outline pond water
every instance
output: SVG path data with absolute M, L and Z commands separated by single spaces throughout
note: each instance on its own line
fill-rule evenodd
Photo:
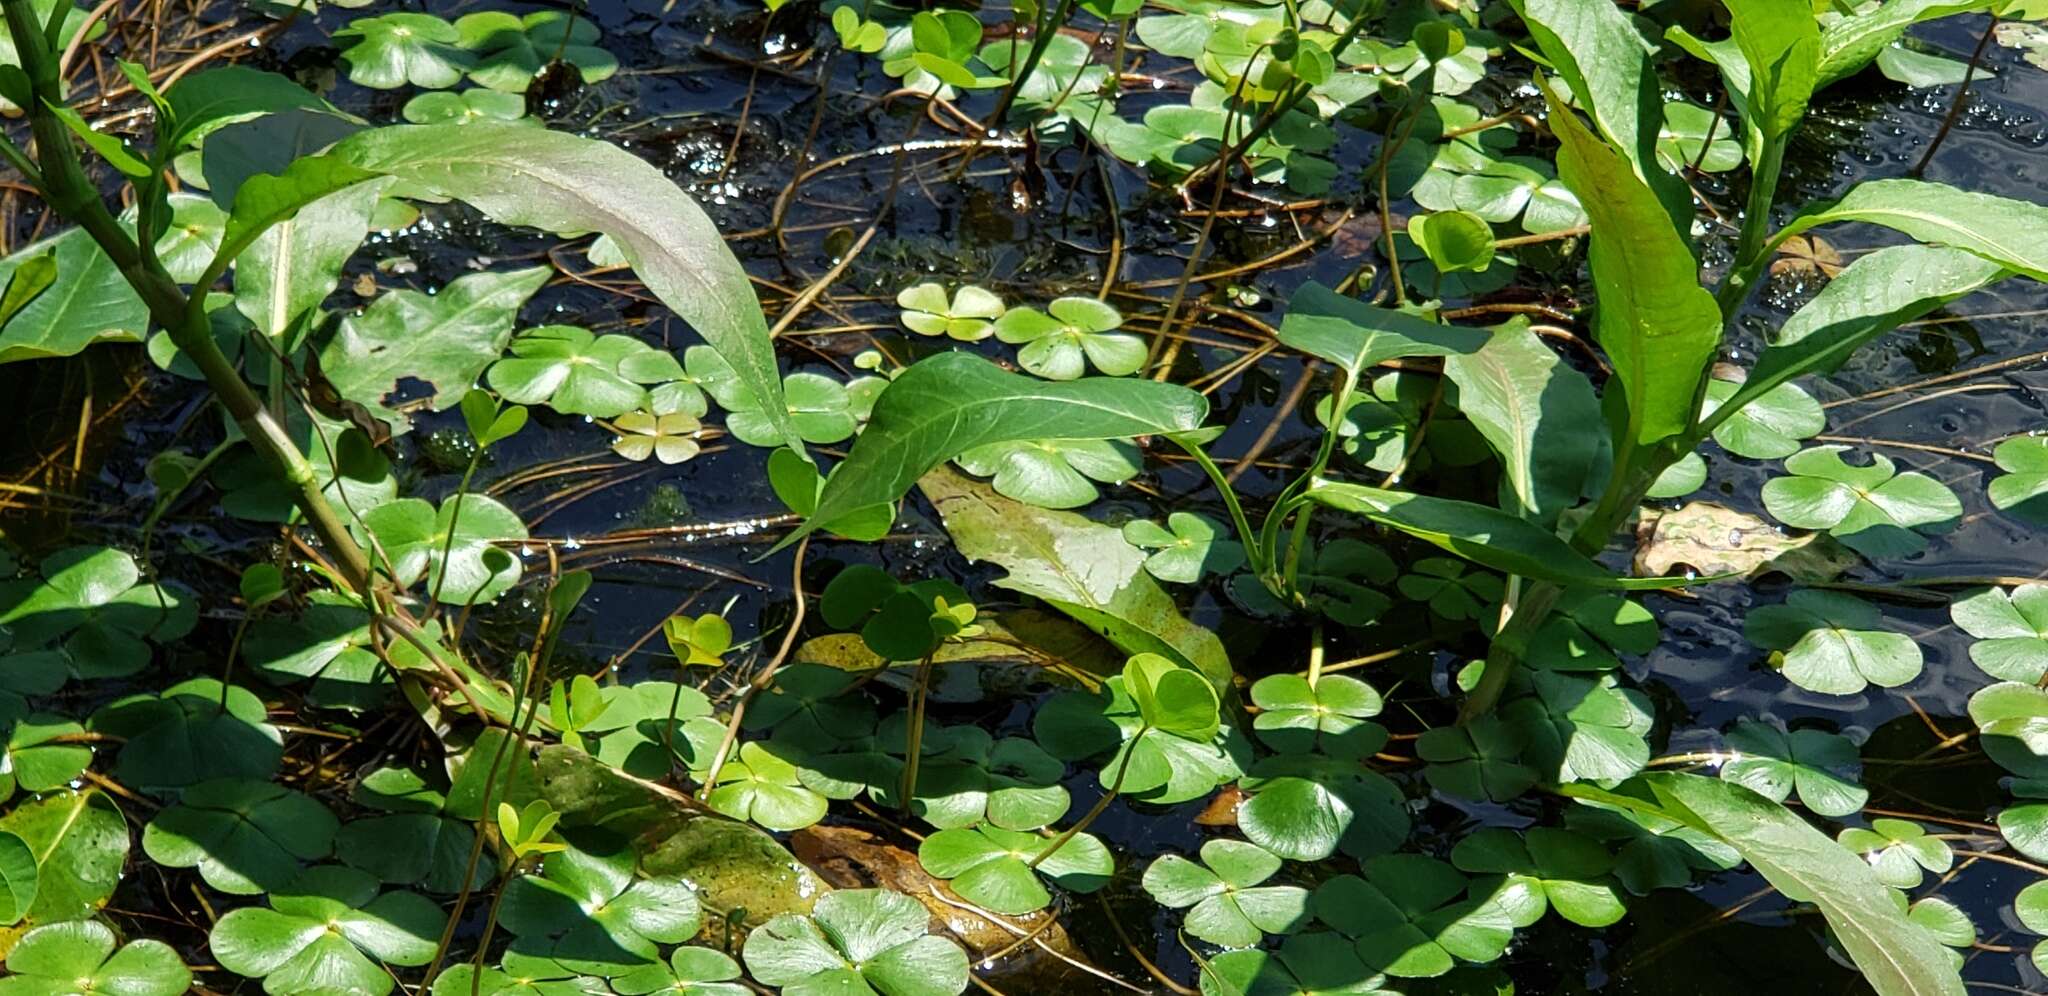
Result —
M 587 9 L 625 69 L 599 86 L 565 88 L 533 108 L 554 126 L 616 141 L 655 163 L 700 199 L 753 275 L 770 319 L 835 260 L 893 188 L 887 224 L 779 345 L 786 368 L 852 373 L 855 353 L 877 347 L 901 362 L 942 348 L 897 326 L 894 292 L 917 279 L 978 283 L 1018 302 L 1101 288 L 1131 316 L 1161 312 L 1202 220 L 1169 191 L 1116 161 L 1067 149 L 988 149 L 955 177 L 967 139 L 953 120 L 933 119 L 870 59 L 835 54 L 821 17 L 716 0 L 596 0 Z M 1964 523 L 1916 556 L 1853 568 L 1847 576 L 1926 651 L 1926 671 L 1907 687 L 1846 697 L 1810 694 L 1787 682 L 1740 633 L 1750 604 L 1778 600 L 1780 588 L 1726 583 L 1650 600 L 1666 639 L 1627 671 L 1660 707 L 1654 754 L 1712 753 L 1736 719 L 1763 717 L 1845 733 L 1863 744 L 1871 810 L 1906 814 L 1963 842 L 1994 843 L 2001 773 L 1965 741 L 1968 696 L 1988 683 L 1927 579 L 2048 576 L 2048 535 L 1998 514 L 1984 497 L 1992 442 L 2044 427 L 2048 292 L 2013 280 L 1871 346 L 1810 390 L 1828 407 L 1829 434 L 1945 482 L 1964 500 Z M 666 675 L 673 666 L 656 628 L 680 607 L 725 613 L 743 644 L 790 618 L 789 552 L 756 559 L 789 524 L 762 471 L 767 451 L 728 442 L 677 468 L 611 459 L 607 434 L 580 418 L 537 413 L 538 425 L 492 455 L 476 480 L 529 522 L 528 569 L 590 567 L 598 583 L 564 636 L 565 668 L 635 678 Z M 1258 452 L 1240 483 L 1252 496 L 1269 492 L 1307 459 L 1319 432 L 1308 403 L 1326 394 L 1329 375 L 1279 354 L 1240 364 L 1304 279 L 1337 284 L 1371 263 L 1379 226 L 1357 176 L 1378 139 L 1349 127 L 1333 156 L 1341 170 L 1328 202 L 1292 209 L 1248 201 L 1216 227 L 1206 271 L 1246 268 L 1194 291 L 1217 305 L 1193 329 L 1175 380 L 1210 383 L 1222 455 Z M 1522 993 L 1688 996 L 1856 993 L 1864 984 L 1827 945 L 1822 924 L 1745 873 L 1720 873 L 1696 888 L 1636 899 L 1622 925 L 1595 933 L 1548 920 L 1521 934 L 1500 966 Z M 58 427 L 9 447 L 7 478 L 27 480 L 44 453 L 65 453 L 84 389 L 125 401 L 87 444 L 82 504 L 69 514 L 14 511 L 10 537 L 46 548 L 62 534 L 132 544 L 148 455 L 216 430 L 194 424 L 192 391 L 142 362 L 98 356 L 0 373 Z M 527 309 L 526 318 L 631 332 L 657 346 L 695 341 L 619 271 L 601 271 L 578 252 L 498 228 L 457 207 L 429 207 L 422 224 L 374 240 L 351 266 L 341 296 L 377 288 L 439 286 L 476 268 L 551 261 L 563 272 Z M 1833 194 L 1864 177 L 1901 175 L 1914 166 L 1949 112 L 1954 87 L 1912 90 L 1868 72 L 1827 92 L 1787 166 L 1788 203 Z M 1197 965 L 1136 879 L 1151 856 L 1199 846 L 1201 802 L 1165 809 L 1116 803 L 1093 828 L 1118 852 L 1120 873 L 1102 899 L 1075 897 L 1065 927 L 1091 962 L 1149 989 L 1147 973 L 1107 924 L 1112 918 L 1168 976 L 1192 980 Z M 1925 177 L 2048 204 L 2048 73 L 1996 44 Z M 2037 875 L 2004 862 L 1962 859 L 1940 892 L 1973 915 L 1981 947 L 1966 952 L 1965 978 L 1985 992 L 2036 992 L 2047 984 L 2025 961 L 2033 939 L 2009 918 L 2013 896 Z M 994 573 L 957 555 L 928 503 L 915 496 L 885 543 L 814 547 L 811 590 L 846 561 L 873 559 L 900 576 L 985 581 Z M 1372 670 L 1397 739 L 1449 720 L 1440 702 L 1453 670 L 1484 648 L 1467 642 L 1399 655 Z M 332 85 L 336 104 L 379 122 L 397 119 L 399 97 L 354 86 L 335 73 L 334 19 L 323 15 L 274 32 L 249 60 Z M 1186 597 L 1190 617 L 1217 630 L 1249 676 L 1300 668 L 1307 628 L 1259 622 L 1213 583 Z M 1111 522 L 1188 507 L 1223 516 L 1207 481 L 1186 464 L 1154 461 L 1158 470 L 1106 492 L 1090 515 Z M 1440 851 L 1478 826 L 1527 826 L 1542 801 L 1480 807 L 1428 794 L 1408 767 L 1419 848 Z M 456 488 L 461 462 L 434 459 L 435 436 L 460 429 L 453 412 L 422 413 L 395 446 L 411 493 L 434 498 Z M 157 542 L 231 560 L 276 536 L 220 521 L 202 499 L 175 509 Z M 1708 450 L 1709 481 L 1690 497 L 1761 515 L 1758 490 L 1776 467 Z M 1744 358 L 1814 287 L 1790 273 L 1758 295 L 1726 348 Z M 538 611 L 531 593 L 518 593 L 472 623 L 485 645 L 513 649 Z M 945 721 L 1021 731 L 1029 714 L 1014 694 L 936 707 Z M 1400 648 L 1430 634 L 1426 619 L 1333 637 L 1333 660 Z M 1973 15 L 1918 30 L 1920 44 L 1961 58 L 1974 49 L 1983 20 Z M 1010 984 L 1009 992 L 1121 992 L 1086 975 L 1054 973 Z M 1139 67 L 1168 95 L 1197 78 L 1185 61 L 1159 59 Z M 232 576 L 195 562 L 165 569 L 204 591 L 232 587 Z M 1477 93 L 1500 108 L 1530 104 L 1520 81 L 1483 80 Z M 1830 234 L 1843 257 L 1887 242 L 1875 229 Z M 1537 285 L 1533 302 L 1569 309 L 1570 287 Z M 1709 179 L 1700 192 L 1732 215 L 1740 197 Z M 1069 780 L 1078 807 L 1100 794 L 1091 771 Z M 1708 224 L 1703 243 L 1724 258 L 1733 230 Z M 895 144 L 908 141 L 904 176 L 891 184 Z M 220 4 L 194 15 L 206 24 L 239 16 Z M 861 815 L 835 811 L 832 822 L 874 827 Z M 822 115 L 816 82 L 827 57 Z M 819 166 L 793 171 L 805 149 Z

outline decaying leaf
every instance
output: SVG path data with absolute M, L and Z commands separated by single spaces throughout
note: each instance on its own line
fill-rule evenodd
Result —
M 1821 533 L 1795 537 L 1757 516 L 1708 502 L 1694 502 L 1672 511 L 1645 510 L 1638 524 L 1635 569 L 1638 574 L 1664 576 L 1689 570 L 1705 575 L 1733 575 L 1756 577 L 1776 573 L 1807 584 L 1832 579 L 1858 562 L 1857 556 Z

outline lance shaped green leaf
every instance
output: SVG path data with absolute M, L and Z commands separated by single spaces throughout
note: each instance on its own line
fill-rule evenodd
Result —
M 1449 356 L 1472 353 L 1483 346 L 1489 337 L 1481 330 L 1438 324 L 1407 313 L 1375 307 L 1357 299 L 1340 295 L 1319 283 L 1310 280 L 1295 291 L 1279 330 L 1281 344 L 1328 361 L 1354 376 L 1391 359 L 1419 356 Z
M 150 790 L 173 790 L 223 776 L 263 780 L 275 773 L 282 755 L 282 733 L 267 722 L 267 711 L 260 697 L 239 686 L 225 687 L 214 678 L 195 678 L 173 685 L 156 695 L 142 694 L 122 698 L 103 707 L 90 718 L 91 729 L 125 739 L 114 772 L 124 784 Z
M 476 63 L 469 71 L 470 78 L 486 87 L 511 94 L 524 94 L 540 71 L 556 59 L 576 69 L 583 83 L 597 83 L 614 75 L 620 67 L 615 57 L 596 44 L 601 34 L 598 26 L 585 18 L 553 10 L 541 10 L 520 16 L 501 11 L 479 11 L 464 15 L 455 22 L 461 47 L 475 54 Z
M 1456 388 L 1454 403 L 1492 447 L 1502 464 L 1501 505 L 1506 511 L 1546 525 L 1554 524 L 1560 512 L 1579 502 L 1602 455 L 1602 438 L 1587 428 L 1601 424 L 1600 404 L 1589 381 L 1540 341 L 1525 322 L 1519 321 L 1498 328 L 1479 350 L 1446 357 L 1443 372 Z
M 1687 186 L 1657 163 L 1656 144 L 1664 101 L 1662 83 L 1651 60 L 1655 46 L 1637 29 L 1629 14 L 1616 8 L 1567 0 L 1517 0 L 1514 5 L 1550 66 L 1566 82 L 1578 106 L 1587 111 L 1610 156 L 1626 157 L 1619 167 L 1635 176 L 1635 186 L 1660 205 L 1666 220 L 1642 219 L 1657 231 L 1684 231 L 1694 215 Z M 1588 192 L 1566 176 L 1565 181 L 1585 204 Z
M 1891 228 L 1924 243 L 1937 243 L 1964 250 L 2037 280 L 2048 279 L 2048 214 L 2048 207 L 2025 201 L 1955 188 L 1944 184 L 1908 179 L 1892 179 L 1862 182 L 1838 199 L 1816 203 L 1803 210 L 1772 236 L 1771 246 L 1818 225 L 1840 222 L 1862 222 Z
M 7 956 L 6 966 L 11 975 L 0 980 L 0 993 L 9 996 L 68 996 L 74 994 L 109 993 L 121 996 L 179 996 L 191 987 L 192 975 L 175 950 L 161 941 L 146 938 L 120 946 L 112 930 L 98 921 L 84 920 L 42 925 L 21 936 Z
M 1861 70 L 1915 24 L 1936 18 L 1991 7 L 1994 0 L 1888 0 L 1882 3 L 1863 7 L 1831 22 L 1823 32 L 1818 84 L 1824 86 L 1841 80 Z
M 1709 777 L 1676 773 L 1651 773 L 1630 783 L 1628 794 L 1601 791 L 1587 786 L 1568 786 L 1567 793 L 1673 819 L 1733 846 L 1764 878 L 1794 901 L 1813 902 L 1820 908 L 1841 945 L 1879 996 L 1963 996 L 1965 989 L 1949 957 L 1931 935 L 1910 922 L 1868 864 L 1780 805 L 1740 786 Z
M 1591 222 L 1590 267 L 1600 295 L 1594 318 L 1595 338 L 1611 360 L 1626 403 L 1626 420 L 1616 441 L 1617 473 L 1631 474 L 1643 459 L 1634 452 L 1681 437 L 1694 423 L 1702 382 L 1718 347 L 1722 317 L 1712 296 L 1698 282 L 1698 266 L 1682 235 L 1686 228 L 1672 224 L 1665 207 L 1614 149 L 1599 141 L 1551 91 L 1545 90 L 1551 124 L 1560 139 L 1559 176 L 1578 196 Z M 1683 217 L 1690 222 L 1689 200 Z
M 1801 120 L 1818 81 L 1822 38 L 1812 10 L 1768 0 L 1728 0 L 1733 37 L 1749 68 L 1748 110 L 1752 117 L 1749 123 L 1771 141 L 1781 141 Z
M 429 786 L 418 774 L 406 768 L 381 768 L 364 776 L 351 793 L 355 802 L 385 814 L 354 818 L 335 833 L 335 853 L 346 863 L 376 876 L 380 881 L 395 885 L 415 885 L 431 893 L 461 892 L 475 838 L 473 824 L 447 814 L 445 793 Z M 495 877 L 496 861 L 488 850 L 479 857 L 470 886 L 481 889 Z
M 1837 839 L 1846 848 L 1869 862 L 1879 881 L 1894 888 L 1909 890 L 1919 887 L 1926 871 L 1938 875 L 1946 873 L 1953 864 L 1953 852 L 1944 840 L 1928 835 L 1924 828 L 1912 821 L 1881 817 L 1873 820 L 1869 828 L 1851 827 L 1841 831 Z
M 1244 947 L 1257 944 L 1267 934 L 1289 934 L 1309 924 L 1308 889 L 1287 885 L 1261 886 L 1281 869 L 1281 858 L 1254 844 L 1227 839 L 1213 839 L 1202 844 L 1200 864 L 1176 854 L 1163 855 L 1146 868 L 1142 880 L 1143 889 L 1164 907 L 1188 909 L 1183 926 L 1193 936 L 1226 947 Z
M 1612 575 L 1553 534 L 1517 516 L 1478 504 L 1352 484 L 1323 481 L 1312 486 L 1306 498 L 1423 540 L 1466 559 L 1511 574 L 1572 586 L 1633 590 L 1664 588 L 1690 583 L 1686 578 L 1625 578 Z
M 1502 876 L 1506 888 L 1526 891 L 1529 897 L 1520 926 L 1529 926 L 1548 908 L 1570 922 L 1589 927 L 1604 927 L 1621 919 L 1627 912 L 1610 876 L 1615 860 L 1598 840 L 1568 830 L 1537 826 L 1521 834 L 1502 828 L 1484 828 L 1458 840 L 1449 855 L 1454 866 L 1469 874 Z
M 1513 936 L 1514 925 L 1506 910 L 1475 899 L 1463 899 L 1469 880 L 1449 864 L 1416 853 L 1379 856 L 1363 864 L 1362 875 L 1342 874 L 1319 885 L 1311 898 L 1315 917 L 1354 940 L 1357 953 L 1369 968 L 1402 978 L 1429 978 L 1447 974 L 1459 960 L 1484 963 L 1500 956 Z
M 1987 674 L 2005 681 L 2037 683 L 2048 673 L 2048 585 L 2027 582 L 2008 591 L 1996 588 L 1977 589 L 1958 598 L 1949 606 L 1952 620 L 1960 630 L 1975 638 L 1969 650 L 1972 661 Z
M 401 586 L 409 586 L 425 576 L 429 592 L 442 601 L 458 605 L 492 601 L 516 584 L 522 572 L 518 558 L 497 544 L 528 539 L 524 523 L 515 512 L 488 496 L 456 494 L 437 509 L 423 499 L 401 499 L 370 510 L 361 522 L 376 538 L 393 576 Z
M 196 867 L 208 884 L 225 892 L 248 896 L 288 888 L 301 873 L 302 862 L 320 861 L 331 853 L 338 822 L 326 807 L 307 796 L 272 783 L 238 778 L 224 778 L 200 782 L 185 790 L 178 803 L 159 812 L 144 829 L 141 845 L 152 861 L 171 867 Z
M 230 122 L 298 109 L 331 109 L 323 99 L 283 75 L 240 65 L 228 65 L 196 72 L 182 78 L 161 93 L 175 126 L 168 135 L 159 134 L 157 152 L 166 159 L 183 152 L 188 146 Z
M 1820 815 L 1838 818 L 1862 811 L 1870 793 L 1857 782 L 1862 767 L 1856 745 L 1846 737 L 1820 730 L 1804 728 L 1787 731 L 1763 722 L 1743 720 L 1726 734 L 1726 745 L 1736 755 L 1723 765 L 1719 777 L 1746 787 L 1774 801 L 1784 801 L 1796 792 L 1802 805 Z
M 120 882 L 130 845 L 129 829 L 120 809 L 108 796 L 96 790 L 66 790 L 16 805 L 0 818 L 0 830 L 14 835 L 28 846 L 38 868 L 37 887 L 25 919 L 41 923 L 89 917 L 105 905 Z
M 422 966 L 433 959 L 446 918 L 434 903 L 411 892 L 380 892 L 375 878 L 353 869 L 329 865 L 309 869 L 288 887 L 269 893 L 269 907 L 245 907 L 228 912 L 215 923 L 209 936 L 209 949 L 220 966 L 250 979 L 262 979 L 265 992 L 276 996 L 344 991 L 382 996 L 394 988 L 391 973 L 378 962 L 400 966 Z
M 402 432 L 407 418 L 382 403 L 406 378 L 422 381 L 434 388 L 431 405 L 436 411 L 455 405 L 506 348 L 520 307 L 545 283 L 553 271 L 546 266 L 522 270 L 471 274 L 458 278 L 432 295 L 409 289 L 387 291 L 360 314 L 345 318 L 333 338 L 320 349 L 320 368 L 344 397 L 360 400 L 375 415 Z
M 2009 271 L 1998 263 L 1965 249 L 1936 246 L 1907 245 L 1886 247 L 1857 258 L 1785 322 L 1737 391 L 1701 422 L 1710 428 L 1744 410 L 1750 402 L 1794 378 L 1810 373 L 1832 373 L 1859 347 L 1886 332 L 2003 278 Z
M 1928 542 L 1922 534 L 1947 532 L 1961 520 L 1961 503 L 1945 485 L 1918 471 L 1897 472 L 1891 459 L 1874 453 L 1868 466 L 1849 465 L 1841 456 L 1850 450 L 1845 446 L 1824 446 L 1805 449 L 1784 462 L 1791 475 L 1772 479 L 1762 489 L 1763 504 L 1773 517 L 1794 528 L 1822 530 L 1852 549 L 1871 558 L 1907 556 L 1925 549 Z
M 541 875 L 524 875 L 507 886 L 501 914 L 502 925 L 518 938 L 514 948 L 522 953 L 548 956 L 574 971 L 611 975 L 623 969 L 657 962 L 657 944 L 683 943 L 697 933 L 701 912 L 695 891 L 683 879 L 670 876 L 636 877 L 634 851 L 622 846 L 608 853 L 596 853 L 575 845 L 547 856 Z
M 2035 524 L 2048 524 L 2048 439 L 2031 436 L 2019 436 L 2002 441 L 1994 449 L 1992 455 L 1997 466 L 2006 473 L 1992 479 L 1987 488 L 1988 497 L 1995 507 L 2023 521 Z
M 733 371 L 732 391 L 749 399 L 748 409 L 765 412 L 784 443 L 802 451 L 802 441 L 787 415 L 766 322 L 745 272 L 703 210 L 660 170 L 616 146 L 563 132 L 531 129 L 514 123 L 479 122 L 382 128 L 356 135 L 335 149 L 353 162 L 466 201 L 500 223 L 538 228 L 559 234 L 595 232 L 608 236 L 653 295 L 700 334 Z
M 430 90 L 454 86 L 475 63 L 475 56 L 459 44 L 461 38 L 456 26 L 439 17 L 425 13 L 395 12 L 377 16 L 356 18 L 334 34 L 336 39 L 347 44 L 340 56 L 349 65 L 348 76 L 353 83 L 377 89 L 394 89 L 409 83 Z
M 782 913 L 748 933 L 742 954 L 751 977 L 764 985 L 779 987 L 786 996 L 871 996 L 955 996 L 968 986 L 968 955 L 950 940 L 926 933 L 930 914 L 922 904 L 910 896 L 883 889 L 840 890 L 820 897 L 810 916 Z
M 128 553 L 108 547 L 82 546 L 63 549 L 42 559 L 38 578 L 0 582 L 0 627 L 12 629 L 15 647 L 29 650 L 60 640 L 75 672 L 81 677 L 122 677 L 139 671 L 151 660 L 150 642 L 166 643 L 188 634 L 196 619 L 196 609 L 189 597 L 164 586 L 142 582 L 139 567 Z
M 992 827 L 943 829 L 926 838 L 917 849 L 920 863 L 928 873 L 946 880 L 960 897 L 992 911 L 1008 915 L 1023 915 L 1043 909 L 1052 897 L 1039 880 L 1041 876 L 1073 892 L 1094 892 L 1108 883 L 1115 864 L 1106 846 L 1092 834 L 1078 833 L 1062 842 L 1058 849 L 1032 864 L 1052 843 L 1036 834 Z
M 346 263 L 367 236 L 374 208 L 389 182 L 372 181 L 353 184 L 304 205 L 292 218 L 279 222 L 254 240 L 235 261 L 235 305 L 264 335 L 283 337 L 301 317 L 319 306 L 335 289 Z
M 1851 595 L 1833 591 L 1801 590 L 1790 593 L 1783 604 L 1752 609 L 1744 622 L 1744 635 L 1751 643 L 1782 654 L 1782 667 L 1787 679 L 1809 690 L 1830 694 L 1855 694 L 1871 684 L 1886 688 L 1900 686 L 1919 676 L 1924 662 L 1921 646 L 1908 635 L 1881 629 L 1884 617 L 1876 607 Z

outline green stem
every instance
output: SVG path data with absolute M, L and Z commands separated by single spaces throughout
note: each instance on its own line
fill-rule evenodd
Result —
M 1142 725 L 1126 746 L 1115 777 L 1105 793 L 1084 816 L 1059 834 L 1040 852 L 1025 864 L 1033 870 L 1099 817 L 1119 794 L 1126 777 L 1137 743 L 1149 730 L 1149 726 Z
M 1724 316 L 1732 315 L 1745 297 L 1761 270 L 1770 244 L 1766 240 L 1787 142 L 1784 136 L 1765 139 L 1758 162 L 1754 165 L 1734 262 L 1729 275 L 1717 292 L 1717 301 Z
M 449 562 L 463 498 L 468 490 L 474 473 L 478 467 L 486 449 L 479 443 L 469 461 L 451 501 L 450 516 L 439 561 L 440 567 L 430 594 L 430 602 L 437 603 L 449 572 Z
M 1175 435 L 1167 437 L 1185 451 L 1210 478 L 1222 497 L 1236 531 L 1245 548 L 1248 561 L 1255 574 L 1263 573 L 1265 557 L 1259 544 L 1259 536 L 1252 530 L 1239 498 L 1226 476 L 1200 445 Z
M 906 745 L 905 765 L 900 788 L 899 810 L 908 814 L 914 797 L 920 765 L 923 734 L 927 710 L 929 681 L 936 650 L 924 656 L 916 673 Z

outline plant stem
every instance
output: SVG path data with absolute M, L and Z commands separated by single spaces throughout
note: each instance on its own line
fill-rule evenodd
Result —
M 1322 619 L 1318 617 L 1312 625 L 1309 652 L 1309 661 L 1306 679 L 1312 691 L 1315 688 L 1323 672 L 1326 654 Z
M 1108 789 L 1082 818 L 1057 835 L 1043 850 L 1026 863 L 1028 867 L 1035 869 L 1043 862 L 1094 821 L 1120 793 L 1137 744 L 1149 730 L 1149 726 L 1142 725 L 1128 743 L 1118 767 L 1117 773 Z
M 1037 31 L 1020 70 L 1013 76 L 983 128 L 976 133 L 974 143 L 963 154 L 961 165 L 951 179 L 957 180 L 964 175 L 976 157 L 982 141 L 988 135 L 999 132 L 1021 86 L 1035 70 L 1052 39 L 1071 14 L 1076 0 L 1060 0 L 1050 20 L 1036 25 Z
M 1734 261 L 1729 276 L 1717 293 L 1717 302 L 1724 317 L 1732 314 L 1745 296 L 1761 267 L 1775 194 L 1782 169 L 1787 137 L 1765 138 L 1759 161 L 1753 165 L 1751 181 Z
M 935 650 L 924 656 L 916 673 L 906 743 L 905 765 L 900 788 L 899 811 L 909 813 L 919 772 L 922 743 L 928 702 L 929 683 Z
M 1259 536 L 1252 530 L 1239 498 L 1225 475 L 1200 445 L 1175 435 L 1167 437 L 1183 449 L 1211 479 L 1221 495 L 1254 573 L 1262 573 L 1265 559 L 1259 543 Z

